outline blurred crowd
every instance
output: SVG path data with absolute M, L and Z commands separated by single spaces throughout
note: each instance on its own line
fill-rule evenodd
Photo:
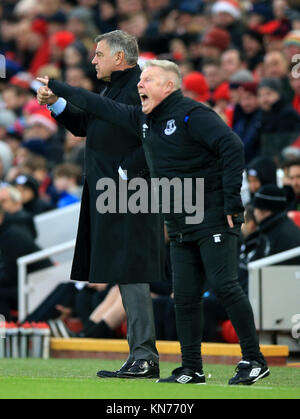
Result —
M 84 138 L 75 137 L 57 124 L 46 107 L 39 105 L 36 99 L 37 77 L 47 76 L 64 81 L 71 85 L 98 92 L 98 83 L 92 61 L 95 49 L 94 39 L 99 34 L 120 29 L 138 37 L 140 50 L 139 65 L 152 58 L 172 60 L 178 64 L 183 78 L 182 90 L 184 94 L 213 108 L 240 137 L 244 143 L 246 167 L 243 189 L 243 201 L 247 206 L 243 245 L 241 253 L 241 278 L 248 261 L 247 248 L 253 260 L 253 242 L 257 258 L 300 245 L 297 224 L 300 207 L 300 0 L 49 0 L 2 0 L 0 6 L 0 54 L 6 58 L 0 60 L 0 238 L 4 222 L 24 227 L 34 241 L 35 235 L 32 217 L 55 208 L 61 208 L 80 201 L 84 170 Z M 268 246 L 270 226 L 279 230 L 280 221 L 287 223 L 287 210 L 294 221 L 281 231 L 297 229 L 281 242 L 283 247 Z M 207 310 L 211 313 L 217 313 L 214 297 L 208 291 Z M 269 198 L 258 200 L 256 194 L 262 189 Z M 227 315 L 219 312 L 215 325 Z M 284 192 L 284 205 L 276 207 L 276 203 L 282 200 Z M 170 298 L 163 293 L 163 299 Z M 2 212 L 6 221 L 1 220 Z

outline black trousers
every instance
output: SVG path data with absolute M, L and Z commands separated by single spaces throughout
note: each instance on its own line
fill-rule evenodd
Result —
M 238 235 L 236 231 L 229 231 L 217 236 L 209 236 L 197 241 L 180 243 L 176 241 L 171 241 L 171 256 L 174 284 L 174 294 L 176 315 L 177 333 L 181 346 L 183 366 L 202 371 L 201 345 L 203 330 L 203 299 L 204 287 L 212 289 L 223 305 L 239 337 L 243 358 L 249 360 L 263 360 L 263 356 L 260 352 L 258 339 L 255 327 L 253 312 L 249 301 L 238 281 L 237 268 Z

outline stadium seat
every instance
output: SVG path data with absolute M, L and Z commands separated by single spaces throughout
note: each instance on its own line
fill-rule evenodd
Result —
M 224 321 L 221 325 L 221 335 L 223 339 L 226 343 L 237 343 L 239 342 L 238 337 L 232 324 L 230 320 L 226 320 L 228 321 Z

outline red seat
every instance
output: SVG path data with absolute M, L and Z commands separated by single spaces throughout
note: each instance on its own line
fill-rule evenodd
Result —
M 224 341 L 228 343 L 237 343 L 239 342 L 238 337 L 234 328 L 230 320 L 226 320 L 228 321 L 224 321 L 221 326 L 221 335 Z

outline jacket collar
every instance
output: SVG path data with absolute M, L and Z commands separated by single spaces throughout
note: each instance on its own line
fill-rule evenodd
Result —
M 162 120 L 166 118 L 166 116 L 170 116 L 170 111 L 177 110 L 178 110 L 178 101 L 183 98 L 183 95 L 181 90 L 177 90 L 170 95 L 166 98 L 151 112 L 150 116 L 155 119 L 159 120 L 160 119 Z
M 108 88 L 107 94 L 104 96 L 107 96 L 112 99 L 113 99 L 118 95 L 121 90 L 123 86 L 125 86 L 130 78 L 135 76 L 138 78 L 141 72 L 140 68 L 137 64 L 135 67 L 132 67 L 127 69 L 123 71 L 114 71 L 111 75 L 111 81 L 109 82 L 102 82 L 101 85 L 101 91 L 103 88 L 103 86 L 107 86 Z
M 284 212 L 277 213 L 270 216 L 264 220 L 259 224 L 259 230 L 263 232 L 265 232 L 274 227 L 274 225 L 276 225 L 282 221 L 287 218 L 287 214 L 284 210 Z

